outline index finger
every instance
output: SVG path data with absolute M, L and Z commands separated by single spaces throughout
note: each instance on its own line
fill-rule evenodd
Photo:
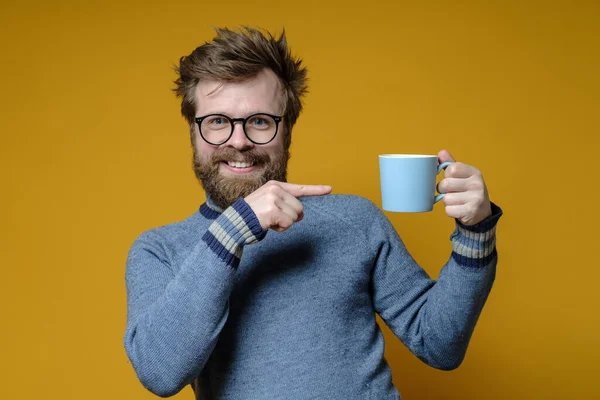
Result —
M 303 185 L 280 182 L 280 186 L 287 192 L 296 198 L 300 197 L 309 196 L 320 196 L 325 195 L 331 193 L 331 186 L 325 185 Z

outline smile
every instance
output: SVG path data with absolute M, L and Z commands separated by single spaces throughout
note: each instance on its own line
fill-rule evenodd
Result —
M 227 161 L 227 163 L 230 167 L 235 168 L 247 168 L 251 167 L 255 165 L 255 163 L 245 162 Z

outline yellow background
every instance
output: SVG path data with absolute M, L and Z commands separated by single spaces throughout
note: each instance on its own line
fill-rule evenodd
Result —
M 300 2 L 252 1 L 187 2 L 181 1 L 2 1 L 0 7 L 1 257 L 0 302 L 2 306 L 0 399 L 153 399 L 138 382 L 121 345 L 126 319 L 124 264 L 129 245 L 143 230 L 182 219 L 196 211 L 204 196 L 192 173 L 188 133 L 171 90 L 176 60 L 213 36 L 212 26 L 254 25 L 278 32 L 285 26 L 293 52 L 301 56 L 310 70 L 310 90 L 305 109 L 294 132 L 289 180 L 299 183 L 332 184 L 335 193 L 360 194 L 380 204 L 377 159 L 379 153 L 433 153 L 447 147 L 457 159 L 482 169 L 492 198 L 506 211 L 498 229 L 499 267 L 497 281 L 477 327 L 464 364 L 454 372 L 439 372 L 420 363 L 386 329 L 387 357 L 393 369 L 395 383 L 405 399 L 600 399 L 600 366 L 598 240 L 598 136 L 600 132 L 600 5 L 597 1 L 400 2 L 304 1 Z M 388 214 L 416 259 L 435 277 L 449 254 L 453 224 L 440 205 L 428 214 Z M 176 399 L 194 398 L 188 387 Z

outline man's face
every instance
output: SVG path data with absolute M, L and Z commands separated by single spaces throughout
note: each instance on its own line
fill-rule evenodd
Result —
M 245 197 L 270 180 L 286 181 L 286 175 L 289 152 L 284 147 L 284 135 L 288 134 L 282 121 L 279 125 L 279 130 L 274 140 L 264 145 L 256 145 L 246 137 L 241 123 L 236 123 L 231 138 L 223 144 L 214 146 L 208 143 L 200 136 L 198 125 L 194 124 L 193 142 L 194 152 L 194 171 L 209 197 L 221 208 L 226 208 L 240 197 Z M 281 91 L 279 80 L 271 70 L 265 69 L 255 77 L 239 82 L 224 82 L 213 80 L 204 80 L 198 84 L 195 92 L 196 110 L 196 118 L 210 114 L 224 114 L 231 118 L 244 118 L 256 113 L 265 113 L 282 116 Z M 235 166 L 234 162 L 247 163 L 239 167 Z

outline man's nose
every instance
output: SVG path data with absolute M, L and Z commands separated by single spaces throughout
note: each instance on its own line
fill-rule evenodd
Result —
M 236 122 L 234 123 L 234 127 L 232 135 L 226 144 L 239 150 L 243 150 L 254 147 L 254 145 L 247 137 L 244 132 L 242 122 Z

